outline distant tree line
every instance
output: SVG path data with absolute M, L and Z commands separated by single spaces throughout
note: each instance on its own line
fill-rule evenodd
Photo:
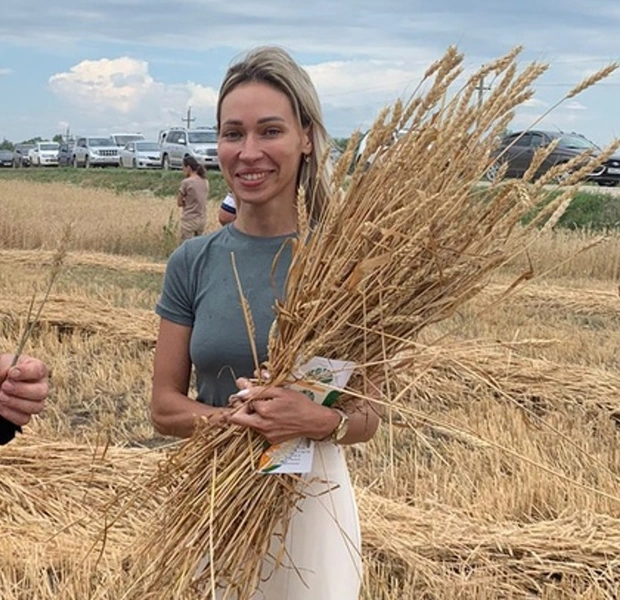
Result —
M 14 143 L 9 140 L 5 138 L 0 143 L 0 150 L 8 150 L 13 151 L 17 145 L 28 144 L 32 145 L 42 141 L 48 141 L 40 136 L 37 136 L 32 138 L 18 143 Z M 64 139 L 63 134 L 57 134 L 53 136 L 52 141 L 59 143 L 63 143 Z

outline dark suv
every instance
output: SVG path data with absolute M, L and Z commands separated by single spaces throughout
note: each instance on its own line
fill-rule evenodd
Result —
M 73 150 L 74 142 L 63 142 L 59 144 L 58 157 L 58 166 L 72 166 Z
M 15 148 L 14 155 L 14 159 L 13 166 L 16 168 L 21 168 L 30 166 L 30 162 L 29 151 L 35 147 L 34 144 L 18 144 Z
M 14 159 L 14 152 L 10 150 L 2 149 L 0 151 L 0 167 L 13 167 Z
M 536 177 L 540 177 L 555 165 L 568 162 L 572 158 L 586 151 L 590 152 L 595 156 L 599 154 L 601 150 L 598 146 L 580 134 L 547 131 L 530 130 L 530 131 L 513 133 L 503 138 L 498 149 L 492 154 L 496 159 L 486 173 L 487 179 L 493 181 L 497 178 L 499 170 L 503 163 L 507 163 L 506 177 L 522 177 L 527 170 L 537 149 L 549 145 L 553 140 L 558 140 L 557 146 L 542 164 L 536 173 Z M 586 176 L 586 180 L 595 182 L 603 186 L 616 186 L 620 181 L 620 156 L 615 155 L 611 157 L 593 171 Z

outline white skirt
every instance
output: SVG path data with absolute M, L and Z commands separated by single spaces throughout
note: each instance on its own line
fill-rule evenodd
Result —
M 273 559 L 266 559 L 263 568 L 263 581 L 251 600 L 358 600 L 361 586 L 362 572 L 360 524 L 354 495 L 342 448 L 330 442 L 316 443 L 312 471 L 304 477 L 307 482 L 305 494 L 291 520 L 285 543 L 285 552 L 278 552 L 282 540 L 274 541 L 273 554 L 281 557 L 281 563 L 276 569 Z

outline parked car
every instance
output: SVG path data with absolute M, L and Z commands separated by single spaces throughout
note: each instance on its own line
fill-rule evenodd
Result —
M 58 166 L 58 153 L 59 145 L 57 142 L 49 141 L 42 141 L 36 143 L 32 149 L 30 149 L 29 154 L 30 164 L 37 167 L 48 166 Z
M 218 168 L 219 164 L 217 156 L 217 131 L 211 127 L 188 129 L 179 127 L 166 130 L 160 133 L 160 143 L 163 169 L 182 168 L 182 161 L 185 156 L 192 156 L 206 168 Z
M 133 141 L 128 143 L 120 150 L 119 155 L 120 166 L 128 168 L 162 168 L 160 145 L 155 141 Z
M 393 132 L 391 142 L 382 148 L 380 148 L 366 158 L 366 169 L 373 163 L 380 151 L 385 149 L 394 144 L 405 135 L 409 131 L 406 129 L 402 129 Z M 354 164 L 357 165 L 365 152 L 368 141 L 370 135 L 370 131 L 367 131 L 361 139 L 354 155 Z
M 113 133 L 111 136 L 115 143 L 119 148 L 123 148 L 130 142 L 137 141 L 141 141 L 145 140 L 144 135 L 140 133 Z
M 558 140 L 557 146 L 542 164 L 534 176 L 540 177 L 555 165 L 568 162 L 572 158 L 586 151 L 596 157 L 601 151 L 598 146 L 580 134 L 549 131 L 530 130 L 523 132 L 516 132 L 504 137 L 492 155 L 496 159 L 486 173 L 486 178 L 491 181 L 495 181 L 503 164 L 507 164 L 505 177 L 522 177 L 527 170 L 537 149 L 547 146 L 554 140 Z M 603 186 L 616 186 L 620 181 L 620 156 L 614 155 L 586 176 L 586 180 L 595 182 Z
M 10 150 L 6 150 L 2 149 L 4 150 L 0 150 L 0 167 L 13 167 L 14 161 L 14 152 Z
M 112 166 L 117 167 L 119 164 L 119 149 L 111 137 L 91 136 L 83 136 L 76 139 L 72 154 L 72 163 L 75 168 L 82 166 L 86 168 L 94 166 Z
M 58 166 L 72 166 L 73 150 L 74 142 L 64 142 L 59 145 L 58 156 Z
M 15 148 L 13 156 L 13 168 L 21 168 L 30 166 L 29 151 L 35 146 L 32 144 L 17 144 Z

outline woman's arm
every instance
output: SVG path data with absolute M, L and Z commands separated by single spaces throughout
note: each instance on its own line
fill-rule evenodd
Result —
M 252 428 L 263 435 L 272 444 L 299 437 L 305 437 L 316 440 L 327 440 L 340 424 L 341 416 L 339 412 L 331 408 L 317 404 L 300 392 L 278 387 L 250 387 L 246 397 L 249 401 L 228 417 L 229 423 Z M 337 442 L 340 444 L 352 444 L 365 442 L 371 439 L 377 430 L 380 421 L 378 409 L 367 402 L 353 409 L 348 408 L 344 411 L 349 416 L 347 434 Z
M 181 207 L 185 206 L 185 198 L 184 193 L 180 190 L 176 196 L 176 200 L 177 206 Z
M 155 354 L 153 384 L 151 404 L 151 416 L 155 429 L 160 433 L 180 437 L 190 437 L 194 430 L 197 418 L 202 417 L 217 419 L 222 418 L 228 409 L 210 407 L 188 397 L 191 368 L 189 349 L 191 327 L 176 324 L 165 319 L 161 319 L 160 327 Z

